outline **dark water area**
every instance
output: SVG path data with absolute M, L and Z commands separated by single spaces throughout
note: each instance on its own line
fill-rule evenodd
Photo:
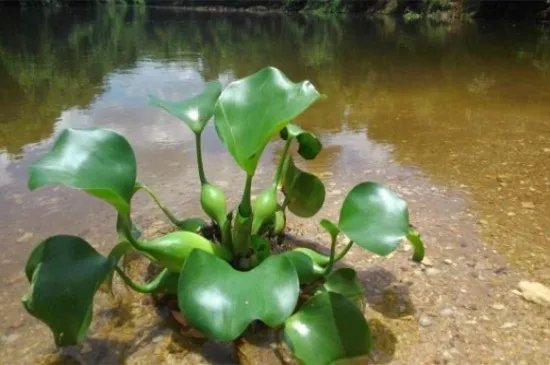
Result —
M 359 179 L 370 168 L 382 175 L 397 165 L 440 186 L 466 193 L 470 210 L 477 218 L 482 239 L 517 266 L 549 283 L 550 240 L 545 230 L 550 226 L 550 84 L 550 30 L 537 25 L 505 22 L 438 24 L 423 21 L 410 23 L 390 18 L 368 20 L 362 17 L 320 18 L 302 15 L 187 12 L 172 9 L 118 8 L 109 7 L 51 11 L 4 9 L 0 13 L 0 238 L 0 279 L 3 287 L 1 313 L 9 321 L 0 327 L 4 342 L 10 341 L 9 326 L 20 318 L 25 318 L 19 300 L 26 290 L 21 271 L 31 247 L 48 235 L 63 233 L 90 235 L 104 248 L 112 244 L 114 221 L 108 207 L 80 193 L 57 189 L 30 193 L 26 187 L 28 165 L 48 150 L 56 136 L 66 127 L 96 126 L 112 128 L 124 134 L 134 146 L 139 162 L 140 176 L 167 188 L 166 195 L 178 196 L 180 205 L 191 200 L 198 186 L 183 183 L 195 177 L 192 133 L 176 120 L 147 103 L 148 93 L 169 99 L 180 100 L 199 92 L 208 81 L 219 79 L 224 84 L 270 65 L 279 68 L 294 81 L 309 79 L 329 98 L 305 113 L 297 123 L 320 136 L 326 149 L 308 168 L 317 174 L 329 173 L 339 180 Z M 205 158 L 216 164 L 209 169 L 232 176 L 240 176 L 210 125 L 204 137 Z M 272 168 L 274 148 L 266 151 L 267 169 Z M 226 177 L 225 187 L 240 192 L 230 177 Z M 406 179 L 399 182 L 403 189 L 414 189 Z

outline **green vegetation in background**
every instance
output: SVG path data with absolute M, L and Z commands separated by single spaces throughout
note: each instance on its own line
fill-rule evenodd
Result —
M 203 65 L 200 72 L 205 81 L 215 80 L 225 72 L 241 77 L 273 60 L 277 66 L 293 75 L 310 75 L 311 79 L 332 97 L 334 109 L 318 112 L 319 119 L 328 113 L 338 119 L 345 114 L 345 105 L 363 102 L 357 99 L 357 88 L 374 97 L 382 90 L 377 85 L 392 83 L 396 70 L 417 65 L 426 68 L 442 69 L 446 77 L 438 81 L 442 86 L 454 84 L 453 71 L 456 66 L 467 64 L 472 79 L 488 71 L 475 59 L 489 59 L 493 57 L 516 58 L 534 71 L 548 74 L 550 67 L 550 44 L 548 30 L 529 28 L 530 35 L 516 38 L 514 28 L 499 29 L 497 39 L 481 37 L 475 24 L 447 24 L 424 19 L 406 24 L 395 18 L 385 17 L 367 22 L 361 19 L 329 17 L 322 19 L 302 14 L 293 15 L 277 14 L 262 16 L 235 13 L 231 14 L 158 11 L 152 9 L 128 7 L 114 7 L 106 11 L 101 8 L 49 11 L 20 11 L 0 12 L 0 95 L 4 100 L 0 113 L 0 148 L 17 157 L 26 143 L 37 142 L 50 136 L 55 121 L 63 111 L 73 107 L 87 108 L 93 100 L 105 90 L 105 78 L 109 73 L 133 69 L 140 59 L 146 58 L 162 62 L 179 59 L 182 54 L 200 54 Z M 273 49 L 294 54 L 293 58 L 273 57 Z M 304 125 L 318 133 L 323 133 L 323 125 Z M 247 64 L 240 61 L 246 52 Z
M 318 14 L 341 13 L 393 14 L 403 16 L 410 21 L 420 17 L 429 17 L 438 21 L 448 22 L 463 19 L 470 19 L 477 13 L 484 18 L 493 18 L 515 16 L 521 13 L 534 19 L 539 18 L 547 18 L 550 14 L 550 6 L 545 0 L 509 2 L 504 0 L 496 1 L 472 0 L 323 0 L 275 0 L 263 1 L 241 0 L 229 0 L 213 2 L 209 0 L 173 0 L 169 2 L 165 0 L 21 0 L 17 2 L 23 7 L 39 6 L 56 8 L 75 5 L 80 6 L 87 4 L 96 5 L 134 5 L 138 6 L 147 5 L 198 7 L 214 9 L 224 8 L 233 9 L 274 10 L 292 12 L 300 11 Z

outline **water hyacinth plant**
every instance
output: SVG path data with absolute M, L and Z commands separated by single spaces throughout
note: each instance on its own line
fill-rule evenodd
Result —
M 393 191 L 375 182 L 368 181 L 358 184 L 349 191 L 342 205 L 337 223 L 322 218 L 320 223 L 332 240 L 329 256 L 302 247 L 275 254 L 271 240 L 285 232 L 287 210 L 302 218 L 314 217 L 325 201 L 325 187 L 318 177 L 297 167 L 291 155 L 291 144 L 298 143 L 297 158 L 314 159 L 323 147 L 317 136 L 290 122 L 323 97 L 309 81 L 293 83 L 277 68 L 267 67 L 249 76 L 232 82 L 224 90 L 218 81 L 208 83 L 202 93 L 182 102 L 165 101 L 151 96 L 150 102 L 183 121 L 195 134 L 198 171 L 201 184 L 200 205 L 212 222 L 197 218 L 179 219 L 161 202 L 149 186 L 137 180 L 135 155 L 128 141 L 115 131 L 101 128 L 66 129 L 57 138 L 51 150 L 30 167 L 28 185 L 31 190 L 57 184 L 83 191 L 110 204 L 118 212 L 116 225 L 120 239 L 107 256 L 101 254 L 82 238 L 69 235 L 56 235 L 43 240 L 30 253 L 25 270 L 30 287 L 23 299 L 25 310 L 51 328 L 56 346 L 78 345 L 86 335 L 92 319 L 92 304 L 95 293 L 101 285 L 110 285 L 116 272 L 130 288 L 142 293 L 177 295 L 177 307 L 189 326 L 209 339 L 229 341 L 238 339 L 252 323 L 257 321 L 280 332 L 282 340 L 294 357 L 304 364 L 328 364 L 334 361 L 368 354 L 371 347 L 369 326 L 357 302 L 362 300 L 364 291 L 355 271 L 349 268 L 334 269 L 334 264 L 342 259 L 353 244 L 381 256 L 390 255 L 406 238 L 413 244 L 415 261 L 422 261 L 424 248 L 419 235 L 410 226 L 407 204 Z M 224 191 L 205 176 L 201 152 L 201 133 L 212 118 L 218 136 L 247 177 L 238 207 L 228 210 Z M 143 240 L 131 216 L 131 198 L 140 190 L 148 192 L 176 228 L 173 232 L 152 240 Z M 284 150 L 271 183 L 252 202 L 251 185 L 262 153 L 271 139 L 278 136 L 284 141 Z M 119 263 L 124 256 L 135 250 L 163 269 L 151 282 L 143 284 L 130 278 Z M 336 252 L 336 242 L 341 234 L 350 242 L 340 252 Z

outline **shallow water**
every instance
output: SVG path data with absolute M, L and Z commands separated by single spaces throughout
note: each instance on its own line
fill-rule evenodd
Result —
M 48 150 L 58 133 L 66 127 L 95 126 L 112 128 L 124 134 L 135 149 L 139 163 L 139 178 L 153 186 L 178 214 L 198 214 L 196 195 L 198 188 L 192 133 L 180 122 L 147 103 L 148 93 L 174 100 L 184 99 L 198 92 L 209 80 L 220 79 L 224 85 L 268 65 L 277 66 L 293 80 L 310 79 L 328 99 L 313 106 L 297 122 L 320 136 L 325 148 L 316 161 L 305 164 L 313 173 L 329 175 L 335 181 L 360 181 L 373 175 L 397 184 L 403 193 L 416 188 L 420 180 L 460 192 L 477 221 L 482 238 L 515 265 L 532 273 L 539 280 L 550 284 L 550 241 L 545 231 L 550 222 L 550 120 L 550 31 L 531 26 L 507 24 L 476 24 L 442 25 L 424 23 L 404 24 L 392 19 L 324 19 L 276 14 L 192 13 L 164 9 L 135 10 L 111 9 L 48 12 L 0 12 L 0 234 L 0 281 L 3 287 L 0 310 L 5 321 L 0 325 L 1 341 L 7 345 L 23 340 L 17 329 L 31 326 L 29 331 L 39 330 L 22 310 L 19 300 L 27 288 L 21 271 L 30 249 L 42 238 L 61 233 L 83 235 L 104 252 L 114 243 L 114 212 L 104 204 L 80 193 L 56 187 L 30 193 L 26 187 L 27 166 Z M 209 126 L 203 138 L 207 172 L 236 198 L 243 178 Z M 264 173 L 272 172 L 278 146 L 270 146 L 263 157 Z M 150 222 L 151 202 L 140 197 L 135 213 Z M 437 189 L 424 192 L 427 205 L 439 193 Z

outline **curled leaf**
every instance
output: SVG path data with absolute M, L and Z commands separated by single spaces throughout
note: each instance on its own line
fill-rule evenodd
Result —
M 194 133 L 198 134 L 202 132 L 207 123 L 214 114 L 214 108 L 217 100 L 222 91 L 222 87 L 220 82 L 216 80 L 207 84 L 203 92 L 184 101 L 180 102 L 172 102 L 163 100 L 151 95 L 149 97 L 150 103 L 162 108 L 172 115 L 185 122 Z
M 288 209 L 297 216 L 305 218 L 314 216 L 322 207 L 324 203 L 326 193 L 325 188 L 321 180 L 317 177 L 296 167 L 292 157 L 288 157 L 285 163 L 284 173 L 282 184 L 282 190 L 286 197 Z
M 51 329 L 57 346 L 66 346 L 79 344 L 86 335 L 92 318 L 93 298 L 99 287 L 114 269 L 115 263 L 114 258 L 107 258 L 98 253 L 91 245 L 80 237 L 65 235 L 58 235 L 48 238 L 37 245 L 30 255 L 26 265 L 26 274 L 31 284 L 29 290 L 22 299 L 24 307 L 30 314 L 44 323 Z
M 322 145 L 319 139 L 315 135 L 310 132 L 305 131 L 300 127 L 294 124 L 288 124 L 282 131 L 281 129 L 280 135 L 283 140 L 287 140 L 289 138 L 296 138 L 299 144 L 298 152 L 303 158 L 307 160 L 311 160 L 315 158 L 322 149 Z
M 31 191 L 48 185 L 59 184 L 72 188 L 82 190 L 113 205 L 122 214 L 126 216 L 129 212 L 131 199 L 134 193 L 134 187 L 136 180 L 136 162 L 134 153 L 129 143 L 123 136 L 112 130 L 100 128 L 70 128 L 64 130 L 56 140 L 52 149 L 44 156 L 30 166 L 28 186 Z
M 279 69 L 272 67 L 266 67 L 249 76 L 233 82 L 227 86 L 218 99 L 215 110 L 215 126 L 218 135 L 239 166 L 250 176 L 254 175 L 259 159 L 265 147 L 273 135 L 280 132 L 290 121 L 303 112 L 319 98 L 320 94 L 308 80 L 298 83 L 291 82 Z

